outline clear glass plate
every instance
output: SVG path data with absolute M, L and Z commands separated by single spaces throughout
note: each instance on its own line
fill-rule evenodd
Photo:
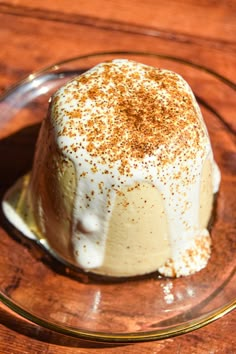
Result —
M 236 177 L 235 171 L 236 161 L 235 129 L 233 116 L 236 110 L 235 84 L 227 79 L 204 67 L 176 58 L 153 53 L 121 52 L 112 53 L 96 53 L 67 60 L 33 74 L 13 87 L 0 98 L 0 195 L 1 199 L 8 188 L 21 176 L 31 169 L 35 143 L 41 121 L 47 113 L 48 99 L 55 90 L 69 80 L 98 63 L 113 58 L 128 58 L 151 65 L 173 70 L 181 74 L 190 84 L 201 106 L 211 139 L 216 160 L 222 173 L 222 181 L 215 212 L 215 220 L 211 231 L 213 242 L 212 256 L 207 267 L 194 275 L 177 279 L 162 278 L 157 274 L 120 281 L 114 281 L 88 275 L 71 269 L 60 263 L 46 252 L 35 242 L 27 239 L 9 224 L 1 212 L 0 219 L 0 244 L 1 248 L 0 265 L 0 299 L 17 313 L 42 326 L 70 336 L 98 341 L 117 342 L 130 342 L 162 339 L 191 331 L 209 323 L 234 309 L 236 305 L 235 274 L 236 201 L 235 197 Z

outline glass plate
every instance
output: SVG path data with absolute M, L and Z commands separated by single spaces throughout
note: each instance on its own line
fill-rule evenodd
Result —
M 49 98 L 54 91 L 66 82 L 98 63 L 113 58 L 126 58 L 152 65 L 173 70 L 181 74 L 190 84 L 201 106 L 211 139 L 216 160 L 222 172 L 222 181 L 215 211 L 215 221 L 211 231 L 213 242 L 212 256 L 207 267 L 194 275 L 177 279 L 162 278 L 157 274 L 120 281 L 115 281 L 98 278 L 68 268 L 49 255 L 35 242 L 27 239 L 9 224 L 1 213 L 0 238 L 1 251 L 0 264 L 0 280 L 1 300 L 17 313 L 42 326 L 67 335 L 96 341 L 119 342 L 131 342 L 161 339 L 188 332 L 207 324 L 229 312 L 236 307 L 235 278 L 235 263 L 236 207 L 234 193 L 236 185 L 235 169 L 236 151 L 233 119 L 236 109 L 235 85 L 229 80 L 206 68 L 181 59 L 153 53 L 121 52 L 91 54 L 67 60 L 33 74 L 13 87 L 0 98 L 0 147 L 1 185 L 0 194 L 1 200 L 5 191 L 13 184 L 16 179 L 26 173 L 31 167 L 36 139 L 41 120 L 45 117 Z

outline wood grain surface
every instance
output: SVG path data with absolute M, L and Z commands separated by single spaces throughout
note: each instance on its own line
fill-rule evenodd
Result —
M 34 71 L 64 59 L 97 51 L 126 50 L 152 51 L 168 55 L 173 55 L 211 69 L 235 83 L 236 77 L 236 2 L 232 0 L 219 1 L 211 0 L 175 0 L 165 1 L 145 0 L 123 0 L 117 1 L 94 0 L 90 1 L 64 0 L 9 0 L 0 2 L 0 90 L 2 94 L 6 89 Z M 5 354 L 48 353 L 46 354 L 59 353 L 67 354 L 74 353 L 179 353 L 188 354 L 221 353 L 232 354 L 236 352 L 236 342 L 235 337 L 236 319 L 235 312 L 229 314 L 205 327 L 181 336 L 159 341 L 126 345 L 105 345 L 85 342 L 57 334 L 27 321 L 11 311 L 6 306 L 0 305 L 0 353 Z M 23 127 L 31 124 L 29 120 L 13 123 L 2 120 L 0 111 L 0 139 L 6 138 Z M 5 150 L 5 160 L 10 169 L 16 168 L 9 159 L 7 149 Z M 229 112 L 228 123 L 233 126 L 235 122 L 235 112 Z M 1 175 L 6 181 L 6 175 L 0 165 L 0 189 L 4 187 L 1 181 Z M 26 151 L 28 159 L 32 153 Z M 227 99 L 224 104 L 217 98 L 220 103 L 227 105 Z

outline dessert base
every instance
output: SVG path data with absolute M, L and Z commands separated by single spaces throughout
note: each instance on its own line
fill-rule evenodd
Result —
M 31 211 L 27 206 L 26 197 L 30 179 L 30 174 L 27 174 L 21 178 L 7 191 L 3 199 L 2 204 L 3 212 L 10 223 L 26 237 L 38 243 L 42 248 L 59 261 L 66 266 L 70 267 L 79 271 L 83 271 L 77 264 L 59 253 L 55 248 L 51 246 L 46 237 L 38 229 Z M 159 240 L 159 247 L 162 247 L 159 252 L 155 251 L 153 259 L 154 265 L 151 265 L 152 269 L 146 272 L 139 272 L 135 273 L 133 269 L 134 267 L 132 263 L 127 263 L 127 267 L 132 269 L 124 273 L 123 267 L 129 254 L 124 254 L 122 248 L 119 253 L 121 260 L 121 265 L 122 273 L 120 274 L 119 265 L 117 266 L 113 259 L 116 259 L 116 254 L 113 254 L 119 251 L 119 243 L 116 248 L 110 245 L 111 250 L 108 254 L 111 260 L 105 260 L 105 265 L 97 269 L 88 270 L 86 273 L 96 274 L 105 278 L 122 280 L 123 279 L 138 276 L 142 276 L 151 273 L 158 272 L 157 259 L 160 261 L 167 259 L 160 268 L 160 275 L 168 273 L 171 278 L 176 276 L 172 269 L 172 262 L 168 260 L 169 250 L 167 241 L 163 240 Z M 193 242 L 192 247 L 196 249 L 196 259 L 198 260 L 203 259 L 199 264 L 199 269 L 195 271 L 195 272 L 200 270 L 206 266 L 211 254 L 211 239 L 209 234 L 206 230 L 206 233 L 202 235 L 202 237 Z M 187 270 L 192 265 L 194 252 L 187 249 L 183 256 L 185 260 L 184 264 Z

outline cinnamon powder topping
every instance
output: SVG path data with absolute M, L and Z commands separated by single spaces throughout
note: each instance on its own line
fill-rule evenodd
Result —
M 115 60 L 101 64 L 69 83 L 63 95 L 55 96 L 53 104 L 54 110 L 53 112 L 55 123 L 62 128 L 58 131 L 58 136 L 72 138 L 78 134 L 84 137 L 84 144 L 74 142 L 74 149 L 85 148 L 91 157 L 96 157 L 98 161 L 111 167 L 116 161 L 120 161 L 120 172 L 129 174 L 129 159 L 142 159 L 146 156 L 158 155 L 159 163 L 173 163 L 174 159 L 185 150 L 187 159 L 195 156 L 195 151 L 201 146 L 200 141 L 204 134 L 198 118 L 191 91 L 179 75 L 169 71 L 158 69 L 126 60 Z M 59 107 L 66 107 L 60 111 Z

